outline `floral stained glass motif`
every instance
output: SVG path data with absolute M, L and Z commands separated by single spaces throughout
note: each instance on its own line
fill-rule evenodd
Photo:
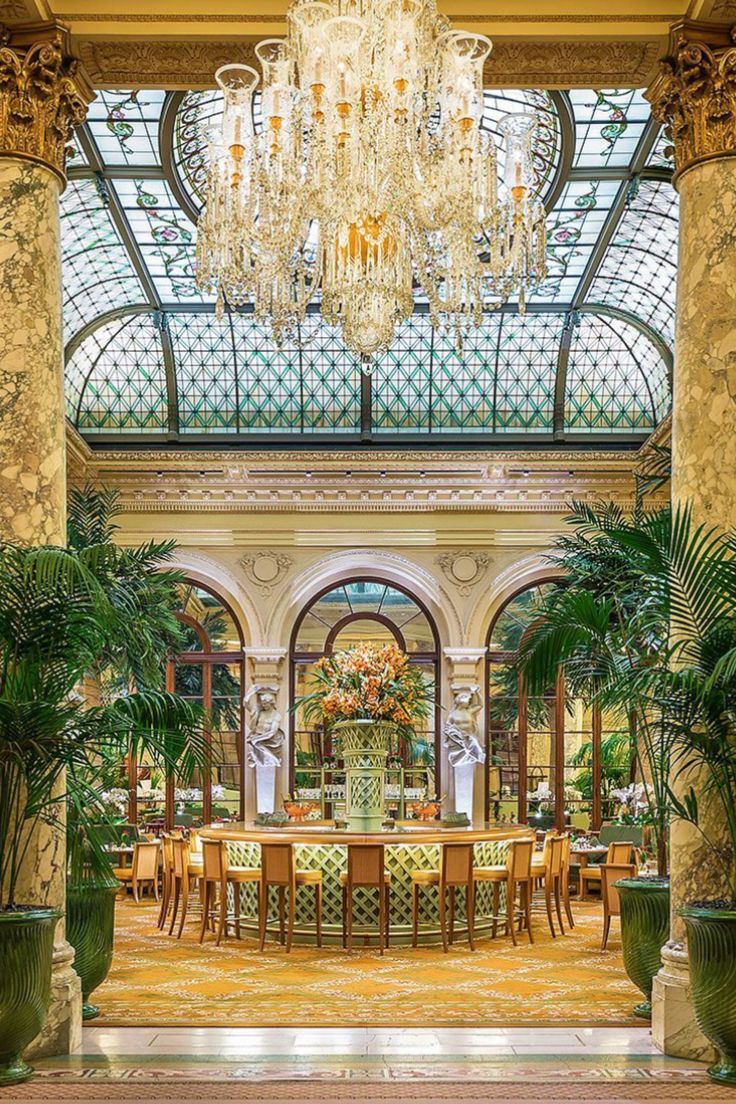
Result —
M 593 179 L 569 181 L 548 221 L 548 278 L 533 296 L 532 301 L 572 302 L 580 279 L 590 259 L 620 186 L 620 182 Z
M 88 115 L 88 125 L 96 146 L 104 163 L 111 165 L 156 165 L 160 162 L 159 145 L 159 126 L 161 112 L 166 93 L 160 90 L 128 91 L 98 90 L 97 95 L 90 105 Z
M 576 121 L 576 147 L 574 165 L 580 168 L 602 168 L 629 164 L 650 117 L 650 108 L 641 90 L 615 90 L 573 90 L 569 93 Z

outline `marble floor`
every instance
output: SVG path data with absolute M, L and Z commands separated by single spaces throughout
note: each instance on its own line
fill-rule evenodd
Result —
M 26 1091 L 47 1101 L 73 1099 L 76 1085 L 81 1099 L 140 1100 L 208 1099 L 238 1099 L 238 1084 L 251 1101 L 254 1088 L 266 1099 L 320 1099 L 318 1084 L 323 1086 L 325 1099 L 406 1101 L 425 1091 L 421 1099 L 506 1100 L 680 1100 L 723 1099 L 719 1091 L 708 1084 L 704 1065 L 662 1056 L 653 1046 L 648 1027 L 370 1028 L 311 1028 L 305 1025 L 274 1028 L 86 1027 L 78 1054 L 36 1062 L 37 1076 Z M 30 1098 L 17 1090 L 8 1094 L 7 1102 Z M 335 1098 L 341 1084 L 346 1095 Z

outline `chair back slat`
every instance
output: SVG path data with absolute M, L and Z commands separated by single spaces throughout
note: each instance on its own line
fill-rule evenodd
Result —
M 627 865 L 631 863 L 633 855 L 634 844 L 630 841 L 618 841 L 610 843 L 605 862 L 613 865 L 620 864 Z
M 188 873 L 189 861 L 189 846 L 186 840 L 179 838 L 174 838 L 171 840 L 173 853 L 173 872 L 175 877 L 182 878 Z
M 225 882 L 227 873 L 227 851 L 225 842 L 220 840 L 212 840 L 202 839 L 202 848 L 203 872 L 205 880 L 210 881 Z
M 510 877 L 515 880 L 528 879 L 531 875 L 531 868 L 534 846 L 534 841 L 530 839 L 512 840 L 509 845 L 506 866 Z
M 461 885 L 469 885 L 472 881 L 474 847 L 473 843 L 448 843 L 441 846 L 441 883 L 446 886 Z
M 564 852 L 565 848 L 565 841 L 563 837 L 556 836 L 550 840 L 548 856 L 548 868 L 551 876 L 556 877 L 562 873 Z
M 152 879 L 157 878 L 159 858 L 161 849 L 160 844 L 157 840 L 156 842 L 136 842 L 134 846 L 133 865 L 133 876 L 139 879 Z
M 349 844 L 348 849 L 348 883 L 357 886 L 382 886 L 384 878 L 384 846 L 380 844 Z
M 622 879 L 635 876 L 636 872 L 636 865 L 621 863 L 617 864 L 601 863 L 601 890 L 605 912 L 612 916 L 620 916 L 620 900 L 618 891 L 614 886 L 615 882 Z
M 263 843 L 261 847 L 261 861 L 262 879 L 269 884 L 289 886 L 293 883 L 295 876 L 295 870 L 292 844 Z

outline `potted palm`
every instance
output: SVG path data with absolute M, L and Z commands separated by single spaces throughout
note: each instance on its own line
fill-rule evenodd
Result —
M 632 753 L 646 810 L 644 818 L 654 837 L 657 854 L 657 876 L 636 877 L 620 882 L 623 951 L 626 971 L 645 996 L 634 1012 L 645 1018 L 651 1017 L 651 990 L 669 928 L 668 829 L 672 807 L 669 784 L 674 736 L 661 703 L 651 694 L 651 673 L 661 665 L 668 648 L 670 609 L 666 577 L 653 581 L 651 560 L 636 539 L 645 534 L 665 541 L 674 524 L 668 510 L 647 513 L 641 501 L 630 518 L 615 504 L 574 504 L 567 520 L 572 531 L 558 539 L 553 561 L 565 568 L 565 586 L 550 592 L 538 617 L 520 644 L 520 661 L 531 694 L 552 683 L 560 665 L 573 695 L 601 708 L 621 731 Z
M 700 860 L 708 881 L 715 891 L 713 899 L 689 901 L 681 911 L 686 926 L 692 995 L 697 1023 L 719 1052 L 719 1061 L 707 1071 L 714 1081 L 736 1085 L 736 534 L 694 525 L 688 508 L 678 510 L 669 525 L 627 535 L 626 543 L 645 563 L 651 588 L 662 595 L 670 613 L 670 642 L 642 681 L 642 692 L 661 710 L 672 736 L 673 783 L 669 794 L 676 816 L 692 825 L 701 836 Z
M 428 715 L 430 699 L 427 684 L 419 668 L 394 643 L 382 646 L 364 645 L 325 656 L 317 663 L 313 677 L 314 689 L 295 703 L 295 708 L 303 708 L 306 720 L 316 720 L 329 726 L 341 749 L 346 775 L 346 815 L 353 831 L 380 831 L 384 818 L 384 783 L 387 757 L 401 738 L 411 743 L 414 737 L 414 724 Z
M 53 935 L 59 913 L 18 898 L 18 882 L 38 826 L 44 822 L 63 832 L 66 793 L 94 778 L 95 765 L 111 750 L 148 747 L 165 761 L 181 761 L 186 768 L 203 746 L 200 712 L 170 694 L 148 688 L 91 706 L 78 694 L 78 688 L 101 654 L 116 648 L 126 614 L 107 585 L 117 551 L 102 544 L 81 551 L 50 547 L 26 548 L 0 543 L 0 792 L 0 955 L 0 1084 L 23 1080 L 31 1073 L 21 1054 L 41 1028 L 48 1007 Z
M 116 616 L 105 641 L 85 677 L 101 703 L 112 703 L 130 696 L 131 687 L 147 693 L 141 701 L 165 703 L 166 716 L 150 716 L 150 727 L 138 733 L 139 756 L 145 755 L 155 773 L 165 769 L 187 778 L 195 768 L 203 766 L 203 745 L 199 731 L 200 711 L 172 694 L 161 700 L 155 693 L 160 685 L 165 658 L 185 647 L 183 627 L 176 614 L 181 602 L 177 588 L 184 582 L 180 573 L 165 566 L 175 550 L 175 542 L 151 542 L 136 548 L 119 548 L 114 542 L 119 505 L 117 492 L 88 486 L 70 491 L 67 530 L 68 546 L 83 557 L 95 557 L 95 573 Z M 111 857 L 100 840 L 100 826 L 114 824 L 120 798 L 127 807 L 127 790 L 105 790 L 105 783 L 116 774 L 129 751 L 128 740 L 108 739 L 99 749 L 92 764 L 69 773 L 67 789 L 67 938 L 75 950 L 75 969 L 82 983 L 83 1017 L 86 1021 L 99 1015 L 89 996 L 107 977 L 113 954 L 115 897 L 120 886 L 112 871 Z

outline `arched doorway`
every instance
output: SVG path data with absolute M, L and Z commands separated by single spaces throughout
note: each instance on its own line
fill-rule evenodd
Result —
M 568 823 L 598 831 L 602 817 L 601 743 L 605 737 L 615 742 L 616 731 L 605 730 L 599 708 L 587 709 L 581 701 L 568 697 L 561 670 L 553 686 L 538 698 L 528 694 L 517 665 L 518 649 L 526 629 L 538 618 L 545 596 L 561 583 L 555 578 L 543 578 L 511 595 L 494 617 L 487 633 L 486 674 L 487 701 L 486 720 L 486 809 L 488 820 L 562 828 Z
M 170 776 L 161 780 L 146 763 L 129 765 L 130 810 L 132 822 L 150 826 L 196 826 L 217 819 L 244 819 L 244 720 L 243 701 L 244 669 L 243 636 L 239 623 L 228 603 L 212 590 L 195 581 L 187 580 L 179 588 L 181 602 L 177 617 L 184 627 L 184 649 L 166 663 L 166 689 L 203 707 L 209 721 L 206 733 L 208 755 L 205 770 L 188 779 Z
M 425 605 L 408 590 L 394 582 L 379 577 L 357 576 L 329 586 L 320 591 L 298 615 L 292 632 L 290 647 L 290 701 L 308 692 L 311 671 L 315 662 L 326 654 L 365 643 L 383 644 L 396 643 L 422 670 L 431 685 L 435 706 L 411 745 L 399 749 L 403 768 L 421 774 L 430 792 L 441 792 L 439 743 L 440 733 L 440 650 L 436 626 Z M 290 714 L 290 791 L 316 789 L 325 763 L 331 763 L 333 750 L 329 731 L 306 722 L 298 709 Z

